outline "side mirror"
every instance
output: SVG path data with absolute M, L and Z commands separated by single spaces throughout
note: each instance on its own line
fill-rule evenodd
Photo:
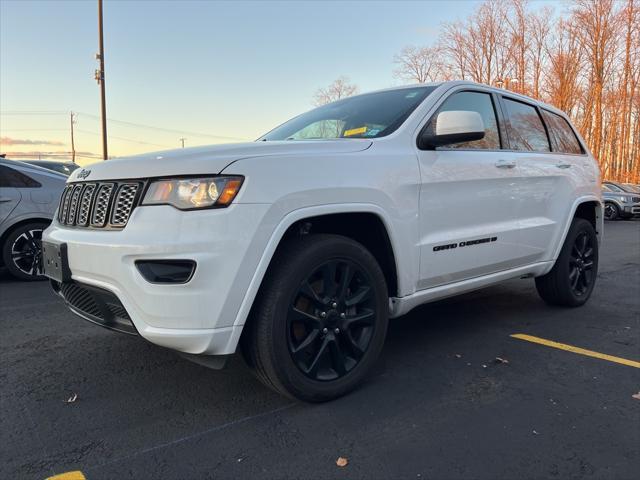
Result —
M 429 130 L 425 131 L 420 138 L 420 148 L 432 149 L 440 146 L 472 141 L 479 140 L 485 137 L 485 130 L 482 118 L 478 112 L 472 111 L 445 111 L 437 114 L 435 125 L 435 132 Z

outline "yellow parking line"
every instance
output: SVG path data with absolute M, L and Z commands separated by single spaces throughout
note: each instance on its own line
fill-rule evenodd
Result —
M 545 339 L 525 334 L 512 334 L 511 337 L 563 350 L 578 354 L 600 359 L 629 366 L 637 368 L 640 368 L 640 362 L 627 359 L 597 352 Z
M 45 480 L 86 480 L 86 478 L 82 472 L 80 471 L 72 471 L 60 474 L 49 477 Z

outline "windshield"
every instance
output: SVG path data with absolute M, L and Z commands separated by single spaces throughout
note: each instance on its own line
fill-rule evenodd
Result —
M 263 141 L 351 138 L 374 138 L 388 135 L 397 129 L 415 109 L 437 86 L 421 86 L 413 88 L 400 89 L 361 95 L 337 101 L 320 107 L 298 116 L 278 127 L 259 139 Z

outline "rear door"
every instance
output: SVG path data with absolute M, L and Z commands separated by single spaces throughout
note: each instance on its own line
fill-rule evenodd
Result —
M 477 141 L 440 147 L 434 150 L 418 150 L 421 176 L 420 203 L 420 278 L 417 288 L 423 289 L 484 275 L 519 265 L 518 226 L 513 200 L 516 193 L 518 170 L 516 164 L 502 154 L 503 134 L 500 127 L 500 113 L 496 95 L 489 90 L 479 88 L 456 90 L 442 101 L 435 114 L 425 122 L 424 129 L 434 128 L 438 112 L 463 110 L 479 112 L 485 126 L 485 138 Z
M 12 169 L 4 165 L 0 165 L 0 224 L 2 224 L 21 201 L 21 193 L 15 186 L 15 170 Z
M 522 260 L 527 263 L 552 260 L 553 248 L 562 234 L 572 207 L 575 189 L 579 179 L 576 178 L 582 166 L 580 162 L 576 162 L 576 154 L 570 154 L 558 151 L 562 149 L 569 150 L 570 138 L 565 135 L 559 137 L 557 120 L 564 122 L 573 137 L 574 148 L 581 152 L 581 148 L 570 128 L 564 119 L 523 100 L 503 95 L 502 102 L 508 139 L 512 157 L 517 163 L 524 180 L 519 186 L 514 203 L 520 227 L 519 247 Z M 558 118 L 545 118 L 551 115 Z

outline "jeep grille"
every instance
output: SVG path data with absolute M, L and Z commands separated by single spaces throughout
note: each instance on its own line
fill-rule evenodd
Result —
M 133 210 L 137 206 L 144 183 L 136 181 L 114 181 L 112 182 L 77 182 L 68 184 L 61 195 L 57 217 L 59 222 L 64 225 L 85 228 L 121 229 L 125 227 Z

